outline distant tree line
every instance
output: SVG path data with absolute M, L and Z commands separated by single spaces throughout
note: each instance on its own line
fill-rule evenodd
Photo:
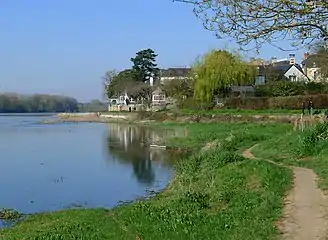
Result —
M 50 95 L 42 94 L 29 95 L 9 94 L 2 94 L 0 97 L 0 113 L 34 113 L 57 112 L 78 112 L 78 101 L 74 98 L 63 96 Z
M 100 101 L 98 100 L 91 100 L 90 102 L 84 103 L 79 103 L 78 106 L 78 111 L 81 112 L 100 112 L 107 111 L 108 109 L 108 104 Z

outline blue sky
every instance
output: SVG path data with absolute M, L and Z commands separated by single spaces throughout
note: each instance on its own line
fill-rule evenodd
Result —
M 72 96 L 81 101 L 87 101 L 93 99 L 102 99 L 102 85 L 101 76 L 108 70 L 115 69 L 120 70 L 131 66 L 130 58 L 140 49 L 153 48 L 159 55 L 157 61 L 159 67 L 172 67 L 190 65 L 198 55 L 202 54 L 212 48 L 236 48 L 232 41 L 216 39 L 211 33 L 203 29 L 201 22 L 195 17 L 192 11 L 192 6 L 179 3 L 174 3 L 170 0 L 99 0 L 95 1 L 87 0 L 59 0 L 55 1 L 47 0 L 2 0 L 0 4 L 0 27 L 1 31 L 0 70 L 0 92 L 37 93 L 62 94 Z M 282 59 L 288 56 L 288 52 L 283 52 L 267 45 L 261 52 L 259 56 L 269 59 L 272 55 Z M 299 61 L 303 53 L 298 52 L 297 57 Z

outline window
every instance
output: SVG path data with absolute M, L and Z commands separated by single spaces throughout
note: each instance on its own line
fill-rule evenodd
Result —
M 296 81 L 296 75 L 289 75 L 289 80 L 292 81 Z
M 165 101 L 165 95 L 163 94 L 155 94 L 157 95 L 153 95 L 153 101 Z

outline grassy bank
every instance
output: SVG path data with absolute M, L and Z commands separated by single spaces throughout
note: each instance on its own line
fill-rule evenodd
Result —
M 258 142 L 272 139 L 278 135 L 284 135 L 290 131 L 291 126 L 280 124 L 252 124 L 240 123 L 204 124 L 197 123 L 188 125 L 176 124 L 160 124 L 166 128 L 185 128 L 188 136 L 184 138 L 178 137 L 166 140 L 167 145 L 173 147 L 186 147 L 194 150 L 194 154 L 184 159 L 179 159 L 176 164 L 176 176 L 166 190 L 150 200 L 144 201 L 139 201 L 129 205 L 123 205 L 111 210 L 100 209 L 80 210 L 68 210 L 31 216 L 12 228 L 0 231 L 0 239 L 14 240 L 50 239 L 54 240 L 83 239 L 89 240 L 98 239 L 195 239 L 240 239 L 247 240 L 262 239 L 275 239 L 278 233 L 275 227 L 275 223 L 281 214 L 283 196 L 290 186 L 291 174 L 289 170 L 265 162 L 246 160 L 237 153 L 242 149 L 247 148 Z M 207 151 L 201 151 L 202 147 L 210 142 L 213 144 L 207 144 Z
M 195 114 L 206 115 L 249 115 L 247 116 L 256 115 L 285 115 L 300 114 L 302 110 L 298 110 L 278 109 L 256 110 L 244 109 L 219 109 L 208 111 L 209 110 L 200 111 L 184 109 L 180 111 L 185 114 L 191 115 Z
M 297 132 L 292 132 L 280 135 L 279 137 L 270 139 L 260 144 L 256 147 L 253 150 L 254 155 L 258 157 L 272 160 L 277 162 L 281 162 L 287 165 L 291 165 L 305 167 L 313 169 L 320 179 L 319 184 L 324 190 L 328 190 L 328 141 L 327 143 L 328 135 L 328 124 L 320 124 L 314 127 L 306 129 L 303 133 Z

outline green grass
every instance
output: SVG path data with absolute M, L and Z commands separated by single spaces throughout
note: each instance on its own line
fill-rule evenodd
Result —
M 197 114 L 202 115 L 248 115 L 286 115 L 297 114 L 301 114 L 301 110 L 297 110 L 279 109 L 256 110 L 238 109 L 223 109 L 198 111 L 194 110 L 182 109 L 181 112 L 188 115 L 193 115 Z
M 328 129 L 328 124 L 323 124 L 324 129 L 318 125 L 316 127 L 307 129 L 303 132 L 298 131 L 294 131 L 283 134 L 276 138 L 272 138 L 262 143 L 253 149 L 253 154 L 257 157 L 264 159 L 268 159 L 288 165 L 299 166 L 313 169 L 320 179 L 319 185 L 323 190 L 328 190 L 328 143 L 327 139 Z M 323 133 L 327 136 L 323 139 L 317 138 Z
M 178 147 L 182 146 L 191 148 L 195 151 L 191 156 L 177 161 L 175 177 L 165 191 L 151 199 L 117 207 L 111 210 L 100 209 L 80 210 L 68 210 L 51 213 L 47 213 L 30 216 L 12 228 L 0 231 L 0 239 L 15 240 L 49 239 L 53 240 L 84 239 L 88 240 L 99 239 L 143 239 L 194 239 L 257 240 L 275 239 L 279 236 L 275 224 L 281 215 L 284 194 L 290 186 L 291 176 L 290 170 L 261 161 L 246 160 L 238 154 L 238 150 L 247 148 L 260 141 L 268 140 L 277 135 L 282 135 L 290 130 L 290 126 L 273 124 L 264 125 L 235 123 L 231 124 L 188 124 L 184 125 L 170 124 L 162 124 L 163 128 L 187 128 L 188 136 L 184 138 L 177 137 L 167 140 L 167 144 Z M 203 153 L 200 150 L 203 144 L 217 139 L 220 145 Z

